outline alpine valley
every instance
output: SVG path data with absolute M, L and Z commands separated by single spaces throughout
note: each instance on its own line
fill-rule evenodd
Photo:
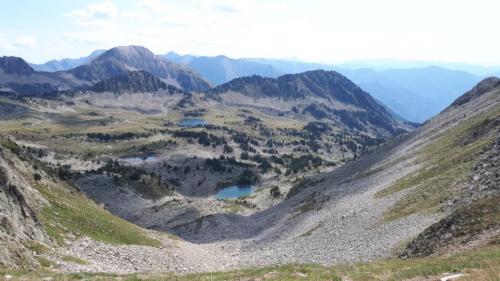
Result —
M 157 55 L 142 46 L 120 46 L 78 59 L 53 60 L 45 64 L 30 64 L 18 57 L 0 57 L 0 279 L 17 280 L 421 280 L 452 280 L 442 276 L 459 273 L 463 280 L 498 280 L 500 263 L 500 79 L 437 67 L 372 70 L 273 60 L 183 56 L 177 54 Z

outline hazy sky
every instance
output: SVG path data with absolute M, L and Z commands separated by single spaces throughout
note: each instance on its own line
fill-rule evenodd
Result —
M 37 63 L 54 58 L 85 56 L 93 50 L 133 44 L 142 45 L 159 54 L 173 50 L 182 54 L 214 55 L 223 54 L 234 57 L 296 58 L 309 61 L 324 62 L 334 62 L 370 58 L 392 58 L 404 60 L 449 61 L 491 65 L 500 63 L 499 0 L 288 0 L 70 0 L 32 0 L 14 1 L 2 0 L 0 12 L 0 55 L 15 55 Z

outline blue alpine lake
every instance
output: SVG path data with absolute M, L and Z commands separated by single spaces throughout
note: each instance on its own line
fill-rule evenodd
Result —
M 183 118 L 185 119 L 181 119 L 178 123 L 178 126 L 185 128 L 191 128 L 199 126 L 204 126 L 208 124 L 208 121 L 204 120 L 206 119 L 196 118 Z
M 232 185 L 234 186 L 229 186 L 222 189 L 218 191 L 216 195 L 216 199 L 221 199 L 219 200 L 228 199 L 232 199 L 241 197 L 246 196 L 251 194 L 255 191 L 255 187 L 251 185 Z

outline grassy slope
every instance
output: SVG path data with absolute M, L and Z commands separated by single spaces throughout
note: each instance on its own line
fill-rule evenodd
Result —
M 0 138 L 0 146 L 7 148 L 24 160 L 24 164 L 18 166 L 16 170 L 30 185 L 41 193 L 49 203 L 37 214 L 48 234 L 57 241 L 61 243 L 66 234 L 70 233 L 78 237 L 84 235 L 97 240 L 113 244 L 131 244 L 155 246 L 159 246 L 160 242 L 149 237 L 144 230 L 113 215 L 96 204 L 91 200 L 64 181 L 57 179 L 52 170 L 29 155 L 13 142 L 1 137 Z M 38 182 L 34 180 L 33 175 L 39 172 L 42 176 L 42 181 Z M 39 169 L 34 171 L 35 164 Z
M 500 110 L 497 108 L 470 119 L 462 124 L 447 131 L 437 139 L 425 147 L 420 155 L 419 160 L 424 166 L 417 171 L 397 181 L 390 187 L 378 193 L 376 197 L 384 197 L 406 189 L 412 188 L 396 205 L 385 214 L 385 220 L 389 221 L 403 217 L 418 212 L 432 212 L 439 211 L 439 207 L 440 203 L 444 202 L 452 196 L 454 192 L 454 183 L 465 180 L 471 169 L 476 155 L 481 149 L 492 142 L 492 136 L 480 138 L 468 144 L 464 144 L 463 141 L 470 136 L 472 131 L 483 123 L 489 118 L 500 116 Z
M 61 243 L 65 235 L 69 232 L 77 236 L 87 236 L 93 239 L 112 244 L 130 244 L 154 246 L 159 246 L 160 242 L 151 238 L 140 228 L 115 216 L 98 206 L 92 201 L 82 194 L 77 192 L 70 192 L 56 187 L 48 188 L 50 187 L 40 185 L 39 189 L 45 198 L 49 200 L 50 205 L 44 208 L 39 215 L 41 220 L 44 224 L 46 230 L 49 235 Z
M 469 247 L 470 243 L 488 243 L 500 245 L 500 235 L 494 231 L 500 229 L 500 210 L 499 197 L 488 197 L 474 201 L 470 204 L 453 212 L 442 220 L 432 225 L 414 239 L 402 253 L 406 256 L 413 257 L 422 257 L 431 255 L 437 253 L 447 252 L 451 249 L 461 249 Z M 481 234 L 485 235 L 481 239 Z
M 64 274 L 51 271 L 43 271 L 31 272 L 11 270 L 0 270 L 0 276 L 13 275 L 12 280 L 39 280 L 46 277 L 51 277 L 55 280 L 162 280 L 193 281 L 210 280 L 214 281 L 231 280 L 332 280 L 372 281 L 427 280 L 426 277 L 440 277 L 447 273 L 459 272 L 467 274 L 461 280 L 472 281 L 500 280 L 500 246 L 497 245 L 471 252 L 439 257 L 431 257 L 419 259 L 412 259 L 404 260 L 394 259 L 362 264 L 328 267 L 309 265 L 291 265 L 258 269 L 250 269 L 227 272 L 184 275 L 160 274 L 138 274 L 121 276 L 106 274 L 91 274 L 87 273 L 69 274 Z

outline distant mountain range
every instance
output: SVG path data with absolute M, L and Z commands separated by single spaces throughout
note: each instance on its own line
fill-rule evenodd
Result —
M 395 69 L 422 68 L 430 66 L 438 66 L 452 70 L 458 70 L 481 76 L 491 76 L 492 74 L 500 69 L 500 65 L 492 66 L 487 66 L 463 63 L 459 63 L 438 61 L 428 61 L 385 59 L 361 59 L 359 60 L 355 60 L 334 64 L 337 66 L 342 68 L 353 69 L 367 68 L 380 71 L 380 70 Z
M 411 66 L 420 66 L 424 63 L 410 62 L 406 63 L 394 61 L 395 65 L 403 68 L 383 69 L 390 61 L 356 61 L 339 65 L 331 65 L 282 60 L 262 59 L 234 59 L 224 56 L 209 57 L 203 56 L 181 55 L 171 52 L 165 55 L 155 55 L 145 48 L 139 46 L 115 47 L 107 51 L 97 50 L 85 58 L 54 60 L 41 65 L 32 64 L 31 67 L 23 61 L 14 62 L 4 58 L 4 74 L 0 79 L 0 84 L 3 90 L 11 90 L 22 93 L 44 93 L 59 90 L 90 87 L 101 81 L 110 79 L 116 76 L 127 76 L 130 71 L 147 71 L 166 83 L 187 91 L 205 91 L 215 85 L 220 85 L 237 78 L 258 75 L 264 77 L 275 78 L 287 74 L 293 74 L 320 69 L 336 71 L 350 79 L 400 117 L 413 122 L 423 122 L 438 113 L 462 93 L 467 91 L 485 77 L 460 70 L 454 70 L 436 66 L 409 68 Z M 478 73 L 485 73 L 493 68 L 470 65 L 446 64 L 451 67 L 470 69 Z M 15 64 L 24 75 L 13 75 L 5 70 L 10 64 Z M 376 70 L 367 68 L 354 69 L 352 68 L 373 65 Z M 30 78 L 26 80 L 25 73 L 29 73 Z M 495 72 L 493 76 L 500 76 L 500 72 Z
M 40 71 L 35 70 L 21 58 L 13 57 L 0 57 L 0 87 L 2 91 L 13 92 L 22 95 L 42 95 L 59 91 L 85 89 L 91 88 L 99 82 L 121 76 L 127 76 L 132 71 L 145 71 L 157 77 L 163 82 L 186 91 L 202 91 L 211 88 L 211 84 L 197 73 L 184 66 L 155 55 L 144 47 L 137 46 L 113 47 L 87 62 L 69 70 L 52 72 Z M 132 76 L 135 79 L 145 78 L 144 74 Z M 150 86 L 140 85 L 145 89 Z M 149 77 L 146 81 L 153 82 Z M 153 87 L 158 86 L 157 80 Z M 131 85 L 137 85 L 137 83 L 132 83 Z M 80 62 L 86 61 L 83 58 Z
M 79 66 L 88 63 L 106 51 L 104 50 L 95 50 L 89 55 L 85 57 L 78 58 L 76 59 L 66 58 L 59 60 L 52 60 L 42 64 L 29 64 L 33 69 L 37 71 L 45 71 L 49 72 L 62 71 L 68 70 Z
M 209 57 L 183 56 L 171 52 L 165 55 L 167 59 L 187 66 L 197 71 L 216 86 L 227 82 L 233 79 L 246 76 L 258 75 L 266 77 L 276 77 L 285 73 L 283 72 L 273 67 L 273 66 L 241 59 L 234 59 L 224 56 Z
M 406 119 L 417 122 L 422 122 L 437 114 L 454 100 L 462 93 L 470 89 L 483 78 L 463 71 L 451 70 L 435 66 L 429 67 L 409 69 L 392 69 L 380 71 L 375 71 L 367 69 L 351 70 L 340 70 L 345 75 L 397 113 Z
M 344 75 L 357 84 L 402 117 L 408 120 L 416 122 L 422 122 L 439 113 L 445 106 L 449 104 L 462 93 L 470 89 L 485 77 L 458 70 L 453 70 L 435 66 L 412 68 L 378 70 L 366 69 L 352 69 L 329 65 L 313 63 L 307 63 L 292 61 L 264 59 L 233 59 L 222 56 L 210 57 L 182 56 L 171 52 L 165 56 L 171 60 L 191 67 L 215 84 L 228 81 L 238 76 L 247 76 L 255 74 L 261 76 L 274 78 L 284 74 L 291 74 L 320 69 L 329 70 L 334 70 Z

